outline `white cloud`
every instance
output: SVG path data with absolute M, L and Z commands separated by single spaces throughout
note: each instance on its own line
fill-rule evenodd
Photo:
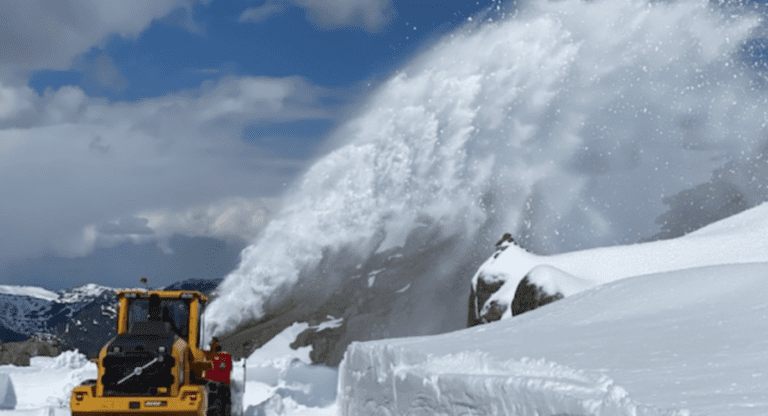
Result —
M 120 93 L 127 89 L 129 85 L 128 81 L 110 56 L 106 54 L 101 54 L 94 59 L 93 62 L 83 66 L 85 74 L 85 84 L 94 84 L 98 87 L 116 93 Z
M 35 107 L 36 95 L 32 89 L 27 87 L 19 88 L 13 88 L 4 86 L 0 83 L 0 125 L 14 122 L 19 123 L 22 117 L 26 116 L 35 111 Z
M 129 241 L 137 244 L 155 241 L 164 251 L 168 250 L 167 242 L 173 235 L 182 235 L 190 237 L 209 237 L 223 239 L 235 238 L 249 243 L 257 236 L 279 204 L 276 198 L 254 198 L 232 197 L 209 203 L 191 206 L 176 210 L 165 208 L 143 210 L 131 215 L 125 216 L 98 224 L 89 224 L 83 227 L 80 239 L 72 248 L 71 252 L 83 255 L 88 253 L 96 247 L 112 246 L 118 243 Z
M 357 26 L 372 32 L 380 30 L 385 24 L 391 20 L 394 14 L 394 9 L 390 0 L 269 0 L 264 5 L 247 9 L 240 15 L 240 21 L 249 21 L 260 22 L 276 14 L 282 13 L 289 4 L 305 9 L 309 20 L 313 23 L 324 28 L 336 28 L 348 26 Z
M 239 21 L 244 22 L 248 21 L 253 22 L 260 22 L 265 20 L 274 15 L 282 13 L 286 10 L 286 6 L 282 3 L 267 3 L 261 6 L 248 8 L 240 15 Z
M 163 17 L 180 8 L 189 8 L 192 4 L 211 0 L 133 0 L 129 1 L 115 0 L 0 0 L 0 40 L 0 54 L 3 58 L 0 67 L 6 78 L 10 77 L 9 73 L 38 69 L 66 69 L 70 67 L 72 58 L 103 42 L 109 34 L 116 33 L 124 37 L 136 37 L 154 20 Z
M 69 86 L 39 96 L 26 87 L 0 86 L 3 106 L 0 118 L 0 216 L 0 251 L 3 257 L 32 255 L 48 249 L 67 255 L 83 255 L 93 247 L 94 242 L 125 237 L 126 233 L 106 232 L 98 227 L 113 221 L 115 231 L 133 224 L 131 218 L 144 218 L 157 236 L 175 232 L 187 235 L 225 236 L 229 235 L 245 238 L 261 225 L 250 224 L 243 217 L 253 212 L 251 198 L 279 193 L 305 163 L 302 159 L 262 157 L 262 151 L 242 141 L 244 128 L 254 124 L 309 119 L 332 119 L 335 111 L 324 103 L 336 93 L 313 85 L 300 78 L 261 78 L 242 77 L 210 82 L 197 90 L 131 103 L 113 103 L 86 97 L 80 88 Z M 227 213 L 237 221 L 229 222 L 220 219 Z M 246 202 L 227 198 L 243 196 Z
M 391 19 L 393 11 L 389 0 L 293 0 L 298 4 L 307 9 L 307 13 L 310 20 L 324 27 L 339 27 L 349 25 L 360 26 L 370 31 L 375 31 L 381 28 Z
M 207 91 L 197 110 L 201 120 L 209 121 L 218 118 L 226 118 L 231 120 L 244 118 L 251 119 L 255 117 L 272 121 L 285 121 L 303 118 L 326 118 L 330 116 L 328 110 L 319 105 L 317 98 L 330 92 L 327 89 L 309 84 L 306 80 L 300 77 L 288 77 L 277 80 L 273 78 L 261 77 L 248 77 L 215 84 L 214 88 L 204 87 Z

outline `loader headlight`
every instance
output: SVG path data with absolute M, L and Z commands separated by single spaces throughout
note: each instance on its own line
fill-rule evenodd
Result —
M 112 350 L 114 354 L 115 353 L 119 353 L 121 352 L 121 348 L 118 346 L 114 346 Z

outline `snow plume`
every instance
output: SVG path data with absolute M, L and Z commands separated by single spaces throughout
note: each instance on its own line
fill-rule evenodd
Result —
M 467 259 L 467 253 L 489 252 L 492 238 L 510 230 L 525 247 L 542 254 L 611 244 L 635 242 L 659 231 L 654 220 L 666 211 L 663 199 L 709 180 L 712 172 L 731 160 L 755 156 L 763 145 L 767 119 L 765 95 L 752 68 L 741 61 L 743 48 L 761 21 L 749 11 L 724 11 L 705 1 L 652 2 L 640 0 L 556 1 L 534 0 L 522 3 L 514 14 L 478 19 L 445 38 L 392 77 L 370 99 L 361 113 L 334 133 L 340 147 L 317 162 L 283 201 L 283 207 L 256 242 L 242 253 L 242 265 L 223 282 L 207 313 L 218 323 L 210 329 L 219 335 L 270 312 L 298 282 L 294 296 L 320 297 L 354 275 L 354 271 L 329 273 L 329 263 L 337 270 L 365 261 L 371 254 L 402 245 L 408 235 L 425 226 L 435 230 L 434 244 L 453 238 L 451 258 Z M 431 287 L 422 286 L 421 296 L 428 297 L 435 286 L 459 278 L 456 266 L 430 267 Z

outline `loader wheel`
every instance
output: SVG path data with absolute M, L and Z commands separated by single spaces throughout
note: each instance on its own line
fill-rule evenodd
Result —
M 210 381 L 205 384 L 208 400 L 208 405 L 206 413 L 206 416 L 231 416 L 231 394 L 229 386 L 219 382 Z

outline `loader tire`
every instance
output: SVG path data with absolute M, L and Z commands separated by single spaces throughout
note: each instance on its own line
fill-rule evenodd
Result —
M 208 406 L 206 412 L 206 416 L 231 416 L 231 394 L 229 386 L 219 382 L 208 381 L 205 386 L 208 400 Z

